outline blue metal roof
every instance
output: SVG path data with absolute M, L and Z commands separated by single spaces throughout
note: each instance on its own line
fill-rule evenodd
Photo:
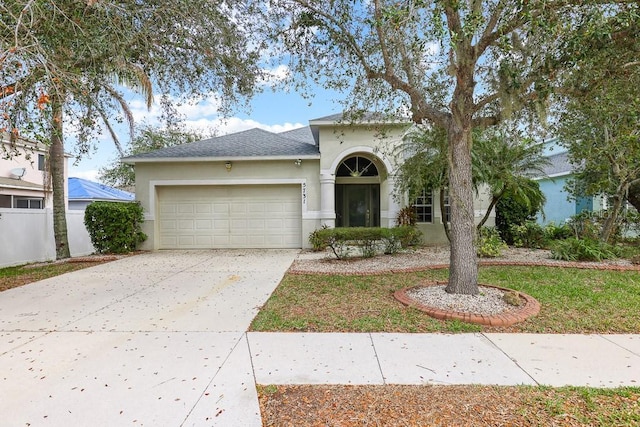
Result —
M 80 178 L 70 177 L 68 180 L 68 196 L 69 200 L 80 200 L 119 201 L 134 201 L 135 198 L 134 194 L 124 191 L 102 184 Z

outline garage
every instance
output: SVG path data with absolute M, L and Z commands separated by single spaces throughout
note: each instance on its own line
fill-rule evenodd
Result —
M 159 249 L 251 248 L 302 248 L 302 209 L 300 185 L 222 185 L 218 186 L 157 186 Z

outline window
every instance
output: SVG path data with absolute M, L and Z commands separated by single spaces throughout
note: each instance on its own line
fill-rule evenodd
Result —
M 414 201 L 413 206 L 416 212 L 417 222 L 422 223 L 431 223 L 433 219 L 433 204 L 432 191 L 430 190 L 423 189 L 421 193 Z
M 38 154 L 38 170 L 40 171 L 44 171 L 45 169 L 45 155 L 43 154 Z
M 429 189 L 423 189 L 421 193 L 416 198 L 412 206 L 414 207 L 418 223 L 433 223 L 433 191 Z M 444 198 L 445 221 L 450 223 L 450 203 L 448 190 L 445 189 Z
M 336 173 L 336 177 L 374 177 L 378 176 L 378 171 L 374 163 L 369 159 L 359 156 L 356 156 L 345 159 L 339 166 Z
M 31 209 L 43 209 L 44 202 L 42 198 L 20 198 L 16 197 L 14 200 L 14 208 Z

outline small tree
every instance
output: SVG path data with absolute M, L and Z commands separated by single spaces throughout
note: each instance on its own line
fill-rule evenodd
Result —
M 180 144 L 194 142 L 204 138 L 201 133 L 180 130 L 177 126 L 165 127 L 164 128 L 148 125 L 142 125 L 137 131 L 124 155 L 134 155 Z M 135 183 L 135 174 L 133 166 L 116 160 L 112 162 L 109 166 L 101 168 L 99 172 L 99 178 L 104 183 L 118 188 L 131 189 Z
M 604 243 L 611 239 L 626 200 L 630 201 L 636 208 L 640 207 L 640 63 L 638 59 L 640 52 L 640 20 L 636 8 L 623 9 L 609 20 L 610 27 L 625 22 L 621 30 L 609 37 L 594 31 L 583 41 L 587 46 L 598 48 L 577 63 L 576 67 L 563 75 L 566 88 L 558 119 L 557 130 L 561 143 L 568 149 L 569 159 L 573 166 L 574 176 L 566 188 L 575 197 L 605 194 L 611 202 L 599 237 Z
M 510 138 L 506 133 L 492 130 L 483 135 L 474 142 L 475 164 L 477 180 L 488 185 L 491 192 L 491 201 L 483 218 L 479 224 L 479 228 L 486 222 L 492 209 L 506 196 L 524 207 L 535 215 L 544 203 L 545 198 L 537 183 L 530 178 L 544 174 L 544 166 L 549 164 L 548 158 L 543 155 L 543 145 L 525 138 Z
M 543 167 L 550 162 L 542 153 L 542 145 L 518 136 L 510 137 L 506 130 L 492 130 L 482 132 L 476 131 L 473 136 L 472 162 L 473 174 L 473 185 L 476 193 L 481 185 L 486 185 L 491 193 L 491 200 L 483 217 L 476 226 L 479 231 L 483 227 L 497 203 L 507 194 L 525 205 L 537 205 L 544 202 L 544 196 L 537 185 L 529 177 L 543 174 Z M 396 178 L 398 184 L 396 197 L 400 198 L 409 193 L 410 201 L 416 197 L 416 192 L 424 188 L 440 188 L 440 198 L 441 217 L 445 219 L 444 193 L 448 184 L 449 169 L 446 152 L 446 140 L 444 130 L 416 128 L 410 133 L 395 154 L 400 164 Z M 445 233 L 449 238 L 449 228 L 444 220 Z M 512 135 L 517 133 L 511 130 Z

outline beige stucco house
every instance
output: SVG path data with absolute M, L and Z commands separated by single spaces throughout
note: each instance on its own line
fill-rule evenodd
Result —
M 411 124 L 402 122 L 384 123 L 365 121 L 354 124 L 343 122 L 340 114 L 310 121 L 307 127 L 276 134 L 258 129 L 254 129 L 192 143 L 179 145 L 125 158 L 123 162 L 135 165 L 136 181 L 136 199 L 142 203 L 146 217 L 144 230 L 149 237 L 145 244 L 146 249 L 237 248 L 307 248 L 309 234 L 320 227 L 393 226 L 401 206 L 416 203 L 425 243 L 438 244 L 446 242 L 437 197 L 432 197 L 429 189 L 419 200 L 398 202 L 394 196 L 394 172 L 397 168 L 392 159 L 384 155 L 388 148 L 401 143 Z M 481 217 L 489 203 L 488 196 L 481 192 L 476 201 L 476 218 Z

